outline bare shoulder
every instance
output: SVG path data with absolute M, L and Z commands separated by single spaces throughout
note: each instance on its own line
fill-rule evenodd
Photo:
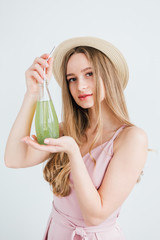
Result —
M 140 145 L 146 147 L 148 146 L 148 138 L 147 134 L 143 129 L 136 126 L 132 126 L 130 127 L 126 127 L 122 130 L 118 136 L 115 141 L 114 149 L 115 151 L 122 147 L 124 145 L 126 146 L 132 144 Z
M 126 167 L 128 165 L 126 164 L 131 164 L 133 166 L 137 166 L 137 170 L 138 169 L 142 170 L 147 159 L 148 149 L 148 139 L 147 134 L 144 130 L 140 128 L 135 126 L 130 126 L 132 127 L 126 127 L 118 134 L 118 138 L 115 139 L 115 143 L 113 144 L 114 162 L 125 164 Z
M 134 137 L 138 138 L 142 141 L 146 141 L 147 139 L 147 134 L 143 129 L 136 126 L 133 126 L 129 127 L 123 128 L 125 129 L 121 132 L 123 132 L 123 138 L 134 138 Z

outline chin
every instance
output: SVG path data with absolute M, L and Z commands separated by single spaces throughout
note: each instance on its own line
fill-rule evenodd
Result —
M 91 100 L 87 100 L 81 101 L 78 99 L 75 100 L 75 101 L 77 105 L 81 107 L 81 108 L 88 109 L 93 107 L 94 105 L 94 101 L 90 99 Z
M 93 106 L 81 106 L 81 108 L 86 109 L 93 109 Z
M 81 103 L 77 103 L 81 108 L 86 109 L 92 108 L 94 105 L 95 104 L 89 104 L 85 103 L 87 104 L 81 104 L 83 103 L 79 104 Z

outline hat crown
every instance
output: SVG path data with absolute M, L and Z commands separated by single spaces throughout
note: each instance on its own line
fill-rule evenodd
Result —
M 124 90 L 128 82 L 129 74 L 128 67 L 124 57 L 120 51 L 112 44 L 108 42 L 105 40 L 95 37 L 91 37 L 87 36 L 89 37 L 82 37 L 72 38 L 64 41 L 60 44 L 56 48 L 53 54 L 53 59 L 54 59 L 52 68 L 53 74 L 59 85 L 62 86 L 62 79 L 60 71 L 63 60 L 64 57 L 69 50 L 76 47 L 81 46 L 85 46 L 92 47 L 99 50 L 105 54 L 110 60 L 115 67 L 122 83 Z

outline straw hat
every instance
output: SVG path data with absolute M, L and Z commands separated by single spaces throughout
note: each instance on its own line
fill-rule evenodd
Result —
M 52 58 L 53 56 L 53 66 L 52 68 L 53 74 L 56 80 L 61 87 L 62 85 L 62 74 L 60 70 L 63 59 L 66 53 L 71 49 L 80 46 L 87 46 L 95 48 L 99 50 L 105 54 L 111 61 L 115 67 L 118 73 L 123 85 L 124 90 L 126 86 L 128 81 L 129 76 L 128 67 L 126 62 L 121 52 L 114 46 L 110 43 L 102 39 L 101 39 L 94 37 L 79 37 L 77 38 L 72 38 L 64 41 L 59 45 L 58 45 L 53 53 Z

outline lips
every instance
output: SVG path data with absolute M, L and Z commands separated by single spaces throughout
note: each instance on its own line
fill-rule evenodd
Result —
M 81 100 L 84 100 L 93 95 L 94 94 L 82 94 L 77 97 Z

